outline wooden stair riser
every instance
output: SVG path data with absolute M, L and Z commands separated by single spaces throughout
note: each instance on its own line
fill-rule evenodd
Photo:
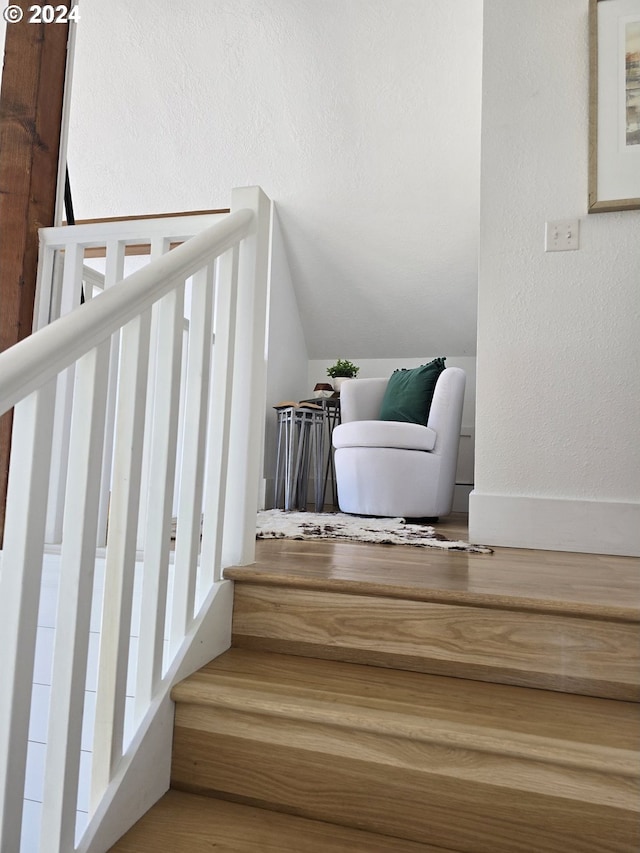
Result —
M 181 704 L 176 715 L 175 727 L 197 739 L 200 734 L 247 740 L 275 747 L 299 746 L 312 751 L 403 770 L 421 772 L 468 782 L 492 785 L 499 779 L 502 787 L 544 794 L 553 791 L 555 795 L 599 804 L 612 802 L 624 809 L 635 811 L 640 808 L 636 763 L 625 750 L 581 748 L 575 745 L 562 744 L 563 750 L 554 755 L 551 745 L 533 737 L 510 738 L 502 751 L 496 731 L 489 736 L 479 729 L 460 730 L 445 726 L 426 735 L 424 728 L 399 734 L 368 725 L 364 714 L 353 728 L 348 717 L 340 724 L 325 724 L 307 714 L 297 719 L 291 715 L 267 716 L 234 709 L 223 709 Z M 201 760 L 194 750 L 191 757 L 197 763 Z
M 281 718 L 179 705 L 176 718 L 172 786 L 188 791 L 226 797 L 264 807 L 470 853 L 561 853 L 625 853 L 637 850 L 640 839 L 638 830 L 637 789 L 629 776 L 592 772 L 464 749 Z
M 272 586 L 236 583 L 234 596 L 233 645 L 240 648 L 255 649 L 380 666 L 629 701 L 640 701 L 640 648 L 638 623 L 478 606 L 470 606 Z
M 551 744 L 553 757 L 567 764 L 576 761 L 576 749 L 582 753 L 581 765 L 586 755 L 597 761 L 597 767 L 622 768 L 616 759 L 621 755 L 634 755 L 640 748 L 640 708 L 638 704 L 424 674 L 286 655 L 231 649 L 176 686 L 172 692 L 173 699 L 185 705 L 234 710 L 354 727 L 426 740 L 448 737 L 451 745 L 468 745 L 490 752 L 498 741 L 500 752 L 522 753 L 523 748 L 541 755 L 544 743 Z M 468 739 L 460 744 L 461 731 Z

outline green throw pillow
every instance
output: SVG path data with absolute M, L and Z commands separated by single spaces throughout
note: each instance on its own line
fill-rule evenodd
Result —
M 429 363 L 413 369 L 396 370 L 390 377 L 383 400 L 379 417 L 381 420 L 406 422 L 426 425 L 437 380 L 440 375 L 445 368 L 445 357 L 435 359 Z

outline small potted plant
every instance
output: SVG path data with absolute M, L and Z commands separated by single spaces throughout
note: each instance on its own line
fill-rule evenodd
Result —
M 334 390 L 339 392 L 342 381 L 349 378 L 355 378 L 360 369 L 350 361 L 343 359 L 338 359 L 335 364 L 327 368 L 327 374 L 333 381 Z

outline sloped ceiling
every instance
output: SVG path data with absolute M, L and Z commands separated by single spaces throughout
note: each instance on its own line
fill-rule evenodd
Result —
M 77 218 L 125 215 L 227 206 L 231 186 L 259 184 L 277 203 L 310 357 L 383 358 L 434 354 L 471 355 L 475 354 L 479 188 L 482 0 L 189 0 L 91 0 L 81 3 L 74 74 L 69 149 L 69 163 Z

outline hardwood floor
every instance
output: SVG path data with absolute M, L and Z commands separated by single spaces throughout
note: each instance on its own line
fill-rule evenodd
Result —
M 115 853 L 147 853 L 162 849 L 199 853 L 213 849 L 235 853 L 514 853 L 635 853 L 640 847 L 640 703 L 640 666 L 640 559 L 501 548 L 490 555 L 331 541 L 259 540 L 256 565 L 226 569 L 225 576 L 235 581 L 232 648 L 173 689 L 176 708 L 171 791 L 113 849 Z M 452 517 L 437 526 L 451 538 L 468 538 L 464 518 Z
M 640 622 L 640 558 L 507 548 L 496 548 L 493 554 L 462 553 L 412 547 L 329 541 L 261 540 L 256 543 L 256 562 L 253 566 L 227 569 L 224 576 L 244 581 L 286 585 L 294 579 L 299 586 L 312 589 L 326 589 L 329 581 L 332 589 L 356 592 L 360 588 L 368 594 L 447 602 L 454 600 L 494 606 L 589 616 L 620 618 Z M 448 537 L 467 539 L 466 516 L 456 515 L 435 525 Z

